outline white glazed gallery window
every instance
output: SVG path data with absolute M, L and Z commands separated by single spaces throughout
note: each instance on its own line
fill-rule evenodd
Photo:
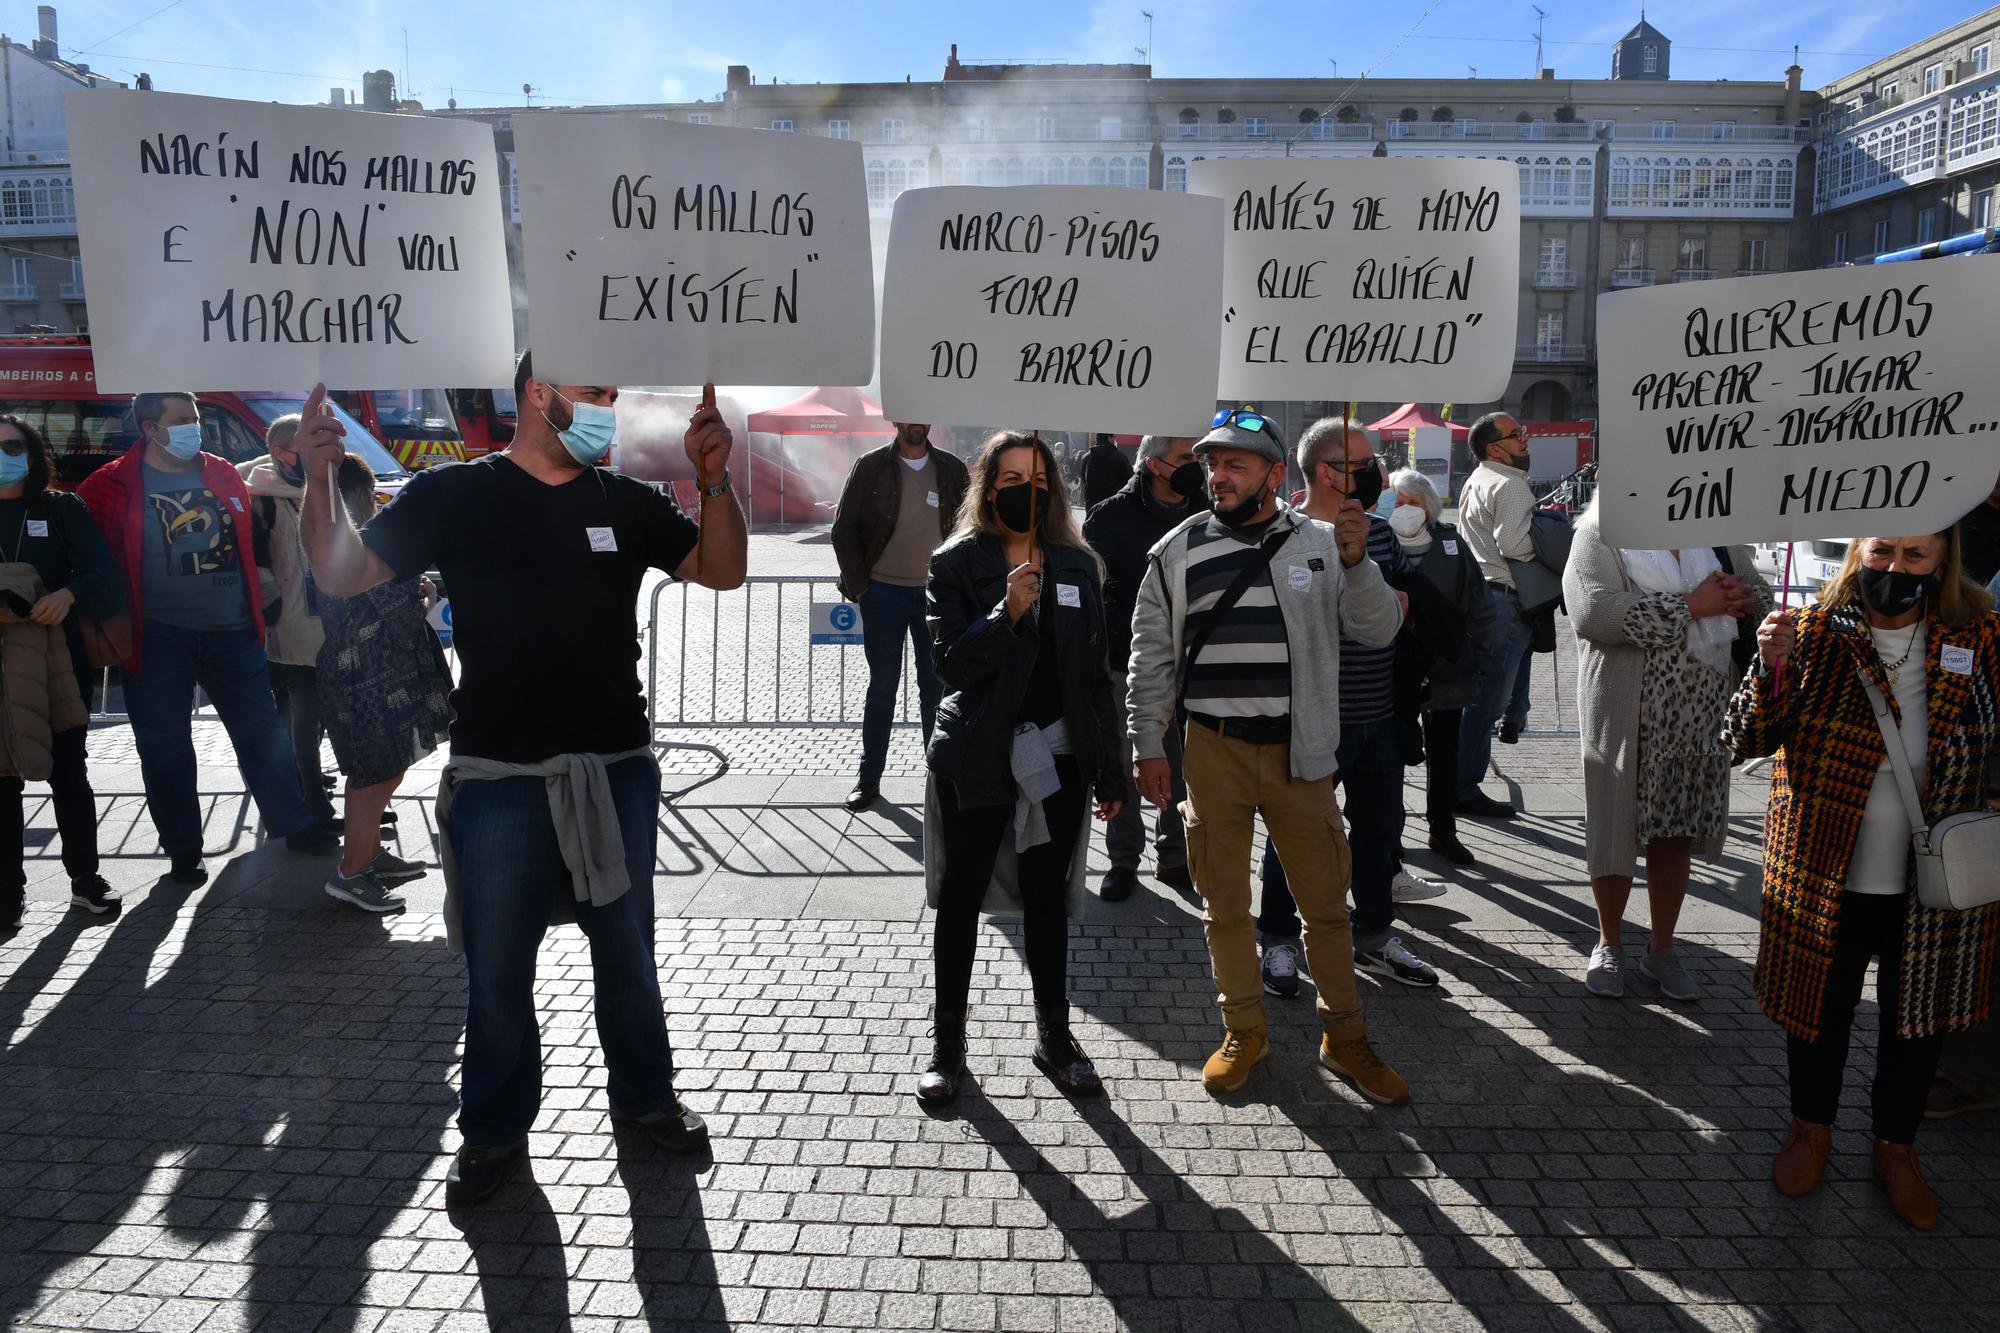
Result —
M 795 128 L 794 122 L 789 119 L 774 119 L 770 125 L 770 130 L 778 132 L 793 132 Z
M 881 141 L 886 144 L 896 144 L 902 142 L 904 131 L 904 122 L 897 118 L 885 118 L 882 122 Z
M 1564 314 L 1559 311 L 1541 312 L 1537 318 L 1537 347 L 1546 351 L 1559 347 L 1562 343 L 1564 327 Z
M 1035 121 L 1035 138 L 1039 141 L 1053 141 L 1056 137 L 1056 121 L 1054 116 L 1038 116 Z
M 898 196 L 907 189 L 922 188 L 927 185 L 928 164 L 922 157 L 903 158 L 891 157 L 871 160 L 866 166 L 866 179 L 870 204 L 885 206 L 893 203 Z
M 1245 139 L 1264 139 L 1269 137 L 1269 122 L 1267 117 L 1245 117 L 1244 126 Z
M 1163 183 L 1165 191 L 1176 192 L 1186 192 L 1188 188 L 1189 165 L 1185 159 L 1177 156 L 1165 159 Z
M 1973 48 L 1968 55 L 1976 73 L 1984 73 L 1989 69 L 1990 59 L 1990 43 L 1984 43 Z
M 704 112 L 697 112 L 688 114 L 688 124 L 705 125 L 711 124 L 711 114 Z
M 1985 229 L 1993 225 L 1993 191 L 1982 191 L 1973 198 L 1972 221 L 1975 228 Z
M 845 119 L 829 119 L 826 123 L 826 137 L 838 140 L 847 140 L 850 136 L 850 122 Z
M 1942 63 L 1925 66 L 1922 77 L 1923 81 L 1922 85 L 1924 94 L 1928 95 L 1937 91 L 1942 87 Z
M 1122 139 L 1122 117 L 1116 116 L 1100 117 L 1099 128 L 1099 140 L 1104 141 L 1117 141 Z

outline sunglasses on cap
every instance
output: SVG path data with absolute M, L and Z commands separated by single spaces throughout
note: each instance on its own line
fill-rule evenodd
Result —
M 1216 413 L 1211 423 L 1211 428 L 1219 428 L 1228 425 L 1233 425 L 1245 430 L 1255 432 L 1274 433 L 1272 424 L 1262 415 L 1250 409 L 1224 409 Z

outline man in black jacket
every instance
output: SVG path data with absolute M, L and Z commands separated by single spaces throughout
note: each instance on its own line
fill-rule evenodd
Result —
M 832 531 L 842 597 L 859 605 L 869 682 L 864 705 L 863 752 L 856 784 L 845 803 L 857 813 L 874 803 L 884 771 L 906 637 L 913 642 L 922 732 L 928 744 L 940 691 L 933 667 L 925 619 L 925 590 L 930 556 L 952 529 L 968 484 L 966 465 L 944 450 L 931 446 L 927 424 L 898 423 L 896 440 L 857 459 L 844 486 Z
M 1151 548 L 1184 520 L 1209 508 L 1202 466 L 1196 459 L 1193 437 L 1146 436 L 1140 447 L 1137 464 L 1123 488 L 1090 509 L 1084 527 L 1084 537 L 1106 563 L 1104 586 L 1108 650 L 1118 704 L 1123 710 L 1134 610 Z M 1106 841 L 1111 867 L 1100 887 L 1105 901 L 1122 901 L 1138 886 L 1138 869 L 1144 844 L 1143 802 L 1129 800 L 1107 826 Z M 1177 804 L 1184 796 L 1178 734 L 1169 728 L 1167 744 L 1175 800 L 1159 812 L 1155 844 L 1156 873 L 1161 881 L 1185 891 L 1191 888 L 1184 834 Z M 1130 738 L 1126 738 L 1123 770 L 1131 769 Z
M 1119 492 L 1135 474 L 1135 469 L 1111 434 L 1099 433 L 1094 438 L 1092 446 L 1084 455 L 1081 468 L 1083 497 L 1086 514 Z

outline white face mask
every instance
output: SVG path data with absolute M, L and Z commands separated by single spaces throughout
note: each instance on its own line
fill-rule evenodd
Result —
M 1423 507 L 1412 505 L 1400 505 L 1390 513 L 1388 521 L 1395 534 L 1402 538 L 1414 538 L 1427 528 L 1427 513 Z

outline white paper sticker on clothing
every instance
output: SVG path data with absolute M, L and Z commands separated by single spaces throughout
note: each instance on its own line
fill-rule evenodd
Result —
M 595 552 L 617 552 L 617 546 L 613 529 L 606 527 L 587 527 L 586 531 L 591 550 Z
M 1293 565 L 1289 567 L 1288 582 L 1290 588 L 1295 591 L 1304 591 L 1308 589 L 1311 579 L 1311 571 L 1308 567 L 1301 565 Z
M 1080 589 L 1077 585 L 1062 583 L 1058 583 L 1057 590 L 1058 602 L 1060 606 L 1077 608 L 1081 606 Z
M 929 507 L 935 508 L 939 508 L 939 495 L 935 490 L 926 492 L 926 501 Z
M 27 535 L 34 537 L 48 537 L 48 524 L 46 520 L 37 520 L 29 519 L 26 525 Z
M 1942 649 L 1941 664 L 1943 669 L 1954 674 L 1967 675 L 1972 673 L 1974 661 L 1974 651 L 1969 648 L 1947 645 Z
M 1456 557 L 1458 554 L 1458 544 L 1455 540 L 1445 539 L 1442 544 L 1444 554 L 1449 557 Z

